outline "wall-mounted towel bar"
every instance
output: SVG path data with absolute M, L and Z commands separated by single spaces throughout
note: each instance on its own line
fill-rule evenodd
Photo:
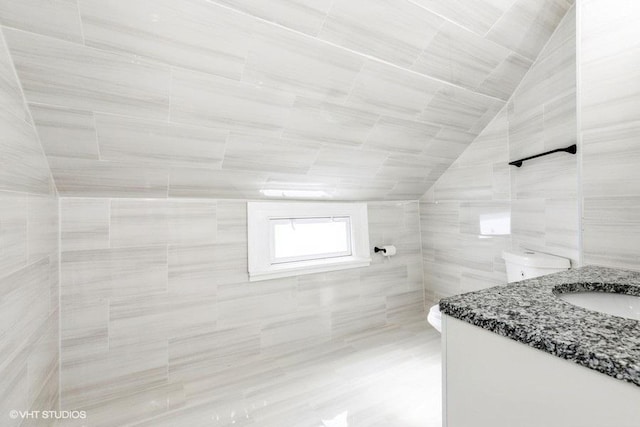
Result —
M 509 165 L 513 165 L 517 167 L 521 167 L 524 161 L 527 161 L 536 158 L 559 152 L 566 152 L 572 154 L 577 154 L 577 145 L 573 143 L 573 145 L 563 148 L 553 150 L 543 153 L 514 161 L 510 162 Z

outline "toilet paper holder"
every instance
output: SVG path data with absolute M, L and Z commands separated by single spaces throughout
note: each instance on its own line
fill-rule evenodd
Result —
M 374 252 L 377 253 L 381 252 L 385 256 L 391 256 L 396 254 L 396 247 L 392 245 L 388 245 L 386 246 L 378 247 L 374 247 Z

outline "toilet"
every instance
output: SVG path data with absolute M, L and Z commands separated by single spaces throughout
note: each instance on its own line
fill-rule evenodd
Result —
M 570 260 L 557 256 L 525 249 L 519 250 L 503 251 L 502 257 L 505 261 L 508 281 L 510 283 L 546 275 L 566 270 L 570 268 Z M 438 303 L 430 308 L 427 319 L 430 324 L 439 332 L 441 332 L 441 315 Z

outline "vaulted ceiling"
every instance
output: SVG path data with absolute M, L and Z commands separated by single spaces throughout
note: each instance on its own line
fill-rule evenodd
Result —
M 0 23 L 27 102 L 61 196 L 258 198 L 274 196 L 350 199 L 414 199 L 420 197 L 476 137 L 504 105 L 574 0 L 38 0 L 0 0 Z

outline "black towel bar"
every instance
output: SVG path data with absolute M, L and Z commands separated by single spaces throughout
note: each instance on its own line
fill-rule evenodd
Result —
M 577 145 L 573 143 L 573 145 L 563 148 L 553 150 L 543 153 L 518 160 L 510 162 L 509 164 L 517 167 L 521 167 L 524 161 L 525 161 L 540 157 L 559 152 L 566 152 L 572 154 L 577 154 Z

